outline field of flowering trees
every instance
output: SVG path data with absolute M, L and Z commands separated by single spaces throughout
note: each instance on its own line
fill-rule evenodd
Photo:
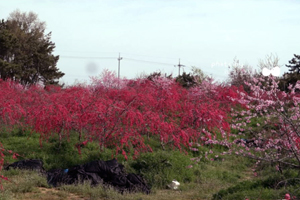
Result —
M 156 136 L 160 139 L 162 147 L 169 144 L 177 148 L 188 147 L 191 142 L 199 142 L 214 138 L 219 134 L 224 138 L 229 137 L 230 127 L 230 119 L 228 114 L 235 103 L 230 100 L 239 96 L 235 87 L 216 85 L 205 81 L 199 86 L 188 90 L 182 87 L 173 80 L 166 78 L 127 80 L 123 80 L 119 82 L 111 77 L 111 81 L 94 79 L 91 85 L 84 85 L 72 86 L 64 89 L 52 86 L 44 88 L 40 86 L 33 86 L 25 89 L 19 84 L 9 81 L 1 81 L 0 85 L 1 89 L 0 99 L 1 109 L 1 123 L 7 127 L 18 126 L 25 128 L 30 128 L 40 134 L 40 140 L 41 144 L 54 134 L 58 134 L 61 139 L 69 136 L 70 132 L 78 134 L 78 142 L 97 141 L 102 148 L 117 145 L 116 154 L 121 153 L 125 156 L 132 153 L 136 157 L 140 151 L 151 151 L 151 147 L 144 144 L 144 140 L 148 137 Z
M 144 78 L 132 80 L 118 80 L 113 73 L 106 71 L 102 77 L 92 78 L 91 84 L 80 84 L 63 88 L 54 86 L 44 87 L 37 85 L 25 88 L 21 85 L 12 81 L 0 81 L 0 112 L 1 126 L 7 129 L 18 127 L 36 132 L 40 135 L 40 146 L 54 135 L 61 140 L 69 138 L 71 133 L 79 137 L 76 147 L 80 155 L 83 146 L 90 142 L 98 142 L 100 149 L 114 148 L 114 156 L 121 154 L 127 159 L 129 155 L 136 159 L 141 152 L 152 152 L 152 147 L 144 142 L 150 138 L 155 138 L 160 141 L 161 148 L 170 147 L 185 152 L 196 150 L 199 145 L 216 144 L 225 146 L 229 150 L 223 154 L 234 154 L 247 156 L 261 162 L 265 161 L 275 163 L 278 170 L 282 170 L 287 166 L 296 168 L 300 167 L 299 137 L 300 99 L 298 92 L 300 88 L 298 84 L 290 88 L 289 92 L 280 91 L 274 77 L 255 78 L 248 84 L 250 92 L 246 93 L 242 87 L 238 88 L 233 86 L 215 83 L 209 80 L 203 81 L 196 86 L 187 89 L 183 87 L 172 78 L 156 77 L 152 79 Z M 2 167 L 6 153 L 5 146 L 1 146 L 0 155 L 0 170 Z M 15 158 L 19 155 L 9 151 Z

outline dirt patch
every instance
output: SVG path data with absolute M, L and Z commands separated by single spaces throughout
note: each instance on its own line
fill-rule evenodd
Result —
M 27 200 L 87 200 L 90 199 L 86 197 L 82 197 L 76 194 L 70 193 L 65 191 L 61 191 L 54 188 L 48 188 L 38 187 L 37 190 L 38 191 L 27 193 L 22 197 L 22 199 Z

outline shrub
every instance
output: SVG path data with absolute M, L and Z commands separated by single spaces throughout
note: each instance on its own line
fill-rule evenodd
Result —
M 139 158 L 132 162 L 131 166 L 135 171 L 143 176 L 147 180 L 149 185 L 153 187 L 162 189 L 166 188 L 167 184 L 170 184 L 173 178 L 182 183 L 189 182 L 193 181 L 194 177 L 194 169 L 190 169 L 186 168 L 191 164 L 189 157 L 185 155 L 178 151 L 166 152 L 168 151 L 157 151 L 159 152 L 147 153 L 141 154 Z

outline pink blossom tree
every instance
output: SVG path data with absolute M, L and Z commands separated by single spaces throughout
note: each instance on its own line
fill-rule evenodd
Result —
M 253 78 L 251 83 L 244 83 L 250 87 L 250 93 L 240 93 L 241 98 L 234 100 L 246 105 L 247 109 L 235 112 L 232 115 L 235 119 L 232 124 L 232 128 L 238 131 L 238 138 L 243 138 L 235 140 L 237 144 L 238 148 L 233 148 L 232 153 L 243 155 L 257 160 L 260 162 L 266 162 L 276 164 L 278 170 L 282 170 L 283 166 L 286 166 L 296 168 L 300 168 L 300 106 L 300 94 L 296 90 L 300 88 L 300 83 L 298 82 L 293 88 L 291 85 L 289 92 L 279 91 L 278 84 L 273 76 L 262 78 Z

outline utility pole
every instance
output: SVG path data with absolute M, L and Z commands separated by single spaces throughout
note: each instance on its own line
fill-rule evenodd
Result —
M 120 53 L 119 52 L 119 56 L 117 60 L 118 60 L 118 80 L 120 80 L 120 61 L 124 58 L 120 57 Z
M 179 60 L 179 64 L 174 66 L 174 67 L 178 67 L 178 76 L 180 76 L 180 69 L 181 67 L 185 67 L 185 65 L 180 64 L 180 58 Z

